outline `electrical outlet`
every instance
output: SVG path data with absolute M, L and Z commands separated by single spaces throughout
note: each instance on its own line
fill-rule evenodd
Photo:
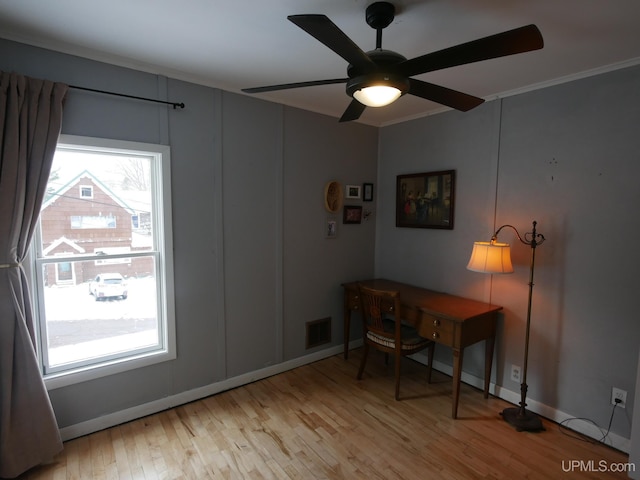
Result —
M 611 404 L 622 408 L 626 408 L 627 392 L 618 388 L 612 387 Z M 616 400 L 621 400 L 617 403 Z
M 515 382 L 520 383 L 521 381 L 521 370 L 520 366 L 515 365 L 511 365 L 511 380 Z

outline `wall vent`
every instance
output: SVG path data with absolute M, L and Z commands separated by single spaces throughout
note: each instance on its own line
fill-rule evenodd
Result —
M 331 342 L 331 317 L 324 318 L 312 321 L 306 323 L 306 349 L 312 348 L 323 344 Z

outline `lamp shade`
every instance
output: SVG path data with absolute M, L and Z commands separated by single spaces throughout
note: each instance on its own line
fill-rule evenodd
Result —
M 368 86 L 354 92 L 353 97 L 364 105 L 371 107 L 379 107 L 388 105 L 392 103 L 402 95 L 402 91 L 393 86 L 383 85 L 374 85 L 372 86 Z
M 478 272 L 495 274 L 496 273 L 513 273 L 513 268 L 510 255 L 510 244 L 493 242 L 475 242 L 473 248 L 470 260 L 467 266 L 467 269 Z

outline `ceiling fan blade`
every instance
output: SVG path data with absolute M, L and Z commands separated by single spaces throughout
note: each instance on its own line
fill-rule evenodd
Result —
M 248 93 L 258 93 L 297 88 L 313 86 L 325 85 L 343 83 L 345 83 L 350 79 L 346 78 L 342 78 L 338 79 L 332 79 L 312 81 L 300 82 L 267 86 L 250 88 L 246 88 L 242 89 L 243 92 Z
M 362 114 L 366 108 L 366 106 L 362 104 L 355 99 L 353 99 L 343 114 L 339 121 L 340 122 L 346 122 L 358 119 Z
M 411 59 L 397 65 L 398 70 L 402 75 L 411 76 L 451 67 L 535 50 L 542 48 L 544 44 L 542 36 L 538 28 L 534 25 L 529 25 L 465 43 Z
M 419 97 L 445 105 L 460 111 L 467 111 L 472 109 L 483 103 L 484 99 L 470 95 L 444 87 L 425 82 L 415 79 L 409 79 L 410 87 L 408 93 Z
M 311 14 L 293 15 L 286 17 L 292 22 L 332 50 L 352 65 L 359 67 L 376 67 L 373 62 L 362 49 L 361 49 L 325 15 Z

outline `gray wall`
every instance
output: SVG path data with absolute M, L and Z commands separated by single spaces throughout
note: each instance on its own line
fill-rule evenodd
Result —
M 170 145 L 177 334 L 177 360 L 49 391 L 60 427 L 67 427 L 194 390 L 267 367 L 325 350 L 342 349 L 342 282 L 373 275 L 375 218 L 360 225 L 340 225 L 338 239 L 325 239 L 324 185 L 331 179 L 348 185 L 375 181 L 378 129 L 356 124 L 339 124 L 336 119 L 284 107 L 243 96 L 6 41 L 0 39 L 0 69 L 80 86 L 186 103 L 185 109 L 73 90 L 68 93 L 63 122 L 63 133 Z M 305 322 L 332 317 L 332 342 L 312 349 L 305 349 Z
M 640 228 L 636 207 L 640 202 L 639 173 L 640 68 L 631 68 L 488 103 L 466 114 L 451 112 L 378 129 L 357 124 L 340 124 L 330 118 L 204 87 L 0 40 L 0 69 L 83 86 L 186 102 L 186 110 L 76 91 L 69 92 L 62 132 L 171 145 L 178 360 L 50 391 L 60 426 L 69 426 L 202 387 L 304 356 L 304 322 L 331 316 L 334 347 L 342 344 L 341 282 L 377 275 L 504 305 L 492 378 L 498 392 L 516 395 L 519 386 L 509 379 L 510 364 L 522 364 L 529 252 L 525 245 L 513 244 L 515 274 L 492 278 L 465 270 L 473 240 L 488 240 L 495 227 L 508 222 L 527 232 L 535 219 L 548 241 L 538 249 L 528 384 L 531 403 L 606 426 L 611 412 L 609 400 L 612 385 L 628 390 L 628 409 L 617 411 L 611 431 L 629 439 L 640 331 L 632 297 L 640 285 L 635 269 L 640 259 L 635 244 Z M 399 174 L 444 170 L 457 170 L 455 230 L 396 229 L 394 220 L 395 177 Z M 338 239 L 324 240 L 323 187 L 331 179 L 347 184 L 375 183 L 375 202 L 363 206 L 374 213 L 361 225 L 339 225 Z M 482 377 L 483 345 L 476 345 L 465 352 L 464 374 Z M 436 356 L 441 365 L 451 365 L 450 351 L 440 347 Z M 508 231 L 500 239 L 515 242 Z
M 379 165 L 380 211 L 377 227 L 376 274 L 503 305 L 505 310 L 500 324 L 493 378 L 498 388 L 518 392 L 520 387 L 509 379 L 511 364 L 522 365 L 527 303 L 530 250 L 506 230 L 499 239 L 511 243 L 515 274 L 491 277 L 465 270 L 473 240 L 489 240 L 494 229 L 508 222 L 524 233 L 531 230 L 531 221 L 538 220 L 538 229 L 548 240 L 537 249 L 528 376 L 529 399 L 545 411 L 589 418 L 606 429 L 612 409 L 610 399 L 613 385 L 628 391 L 627 410 L 617 409 L 611 431 L 628 440 L 630 431 L 640 331 L 634 296 L 640 290 L 638 237 L 640 233 L 640 217 L 636 211 L 640 201 L 640 134 L 640 67 L 634 67 L 491 102 L 465 114 L 450 112 L 381 129 Z M 457 175 L 455 230 L 447 231 L 394 228 L 395 175 L 455 168 Z M 482 350 L 479 344 L 465 354 L 464 371 L 481 378 Z M 451 351 L 436 349 L 438 361 L 451 365 Z

